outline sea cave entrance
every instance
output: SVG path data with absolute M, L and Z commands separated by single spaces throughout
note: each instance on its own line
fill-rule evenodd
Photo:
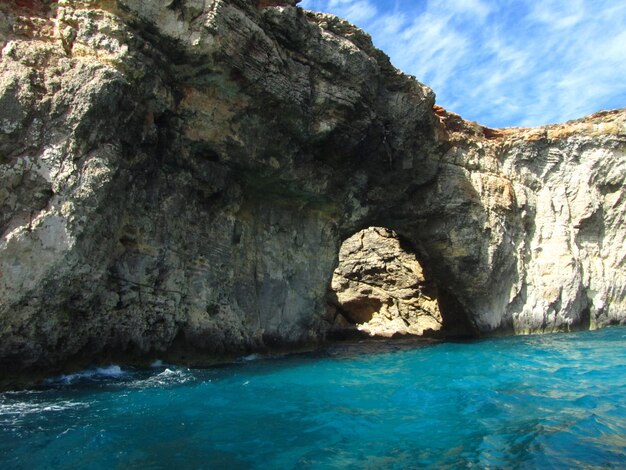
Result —
M 415 250 L 410 243 L 388 228 L 372 226 L 357 232 L 342 243 L 339 253 L 338 265 L 334 271 L 327 295 L 328 317 L 331 337 L 348 338 L 356 336 L 389 337 L 415 336 L 440 338 L 444 337 L 475 336 L 476 330 L 454 298 L 448 291 L 439 287 L 426 268 L 419 260 Z

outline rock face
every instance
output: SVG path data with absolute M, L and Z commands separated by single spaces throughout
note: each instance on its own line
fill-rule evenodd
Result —
M 368 226 L 387 227 L 411 245 L 436 290 L 444 329 L 459 327 L 473 333 L 555 331 L 623 322 L 626 317 L 625 223 L 626 111 L 603 112 L 580 121 L 534 129 L 489 130 L 434 106 L 434 93 L 427 87 L 396 70 L 363 31 L 333 16 L 303 11 L 292 1 L 212 0 L 63 0 L 53 1 L 13 0 L 0 5 L 0 369 L 6 373 L 76 364 L 116 354 L 126 358 L 174 351 L 219 354 L 318 341 L 327 334 L 326 296 L 342 241 Z
M 532 129 L 493 130 L 463 122 L 457 117 L 438 109 L 452 145 L 442 160 L 451 168 L 459 164 L 483 210 L 472 214 L 475 230 L 482 225 L 484 232 L 483 244 L 478 244 L 471 238 L 464 243 L 464 230 L 454 229 L 443 252 L 465 245 L 465 249 L 480 249 L 479 264 L 485 271 L 469 270 L 468 274 L 476 276 L 474 286 L 483 285 L 480 290 L 468 289 L 462 303 L 471 310 L 480 331 L 508 330 L 517 333 L 562 331 L 577 327 L 594 328 L 624 322 L 626 282 L 624 232 L 626 161 L 626 112 L 622 110 L 599 113 L 578 121 Z M 472 292 L 480 298 L 467 301 Z
M 437 302 L 437 290 L 435 284 L 426 280 L 423 270 L 415 256 L 402 247 L 399 239 L 394 232 L 381 227 L 371 227 L 355 234 L 343 243 L 339 252 L 339 264 L 334 272 L 331 284 L 329 320 L 339 332 L 355 328 L 372 336 L 415 335 L 434 334 L 441 330 L 443 321 Z

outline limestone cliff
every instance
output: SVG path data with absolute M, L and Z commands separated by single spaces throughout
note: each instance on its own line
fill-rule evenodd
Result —
M 0 4 L 0 367 L 6 373 L 92 360 L 114 353 L 127 357 L 176 351 L 220 354 L 318 341 L 328 332 L 327 295 L 341 242 L 363 228 L 376 225 L 395 231 L 409 246 L 436 289 L 444 328 L 462 325 L 470 333 L 555 331 L 625 322 L 626 277 L 624 240 L 626 111 L 603 112 L 576 122 L 534 129 L 489 130 L 436 107 L 431 89 L 395 69 L 364 32 L 337 17 L 304 11 L 292 1 L 215 0 L 12 0 Z

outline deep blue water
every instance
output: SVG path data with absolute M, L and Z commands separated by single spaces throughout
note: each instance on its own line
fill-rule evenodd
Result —
M 494 339 L 463 343 L 444 343 L 422 346 L 402 342 L 345 344 L 312 354 L 242 361 L 238 364 L 208 369 L 188 369 L 158 364 L 149 370 L 124 370 L 115 366 L 57 379 L 42 389 L 0 394 L 0 469 L 77 468 L 101 469 L 120 468 L 224 468 L 231 470 L 242 468 L 485 468 L 626 468 L 626 328 L 611 328 L 593 332 Z

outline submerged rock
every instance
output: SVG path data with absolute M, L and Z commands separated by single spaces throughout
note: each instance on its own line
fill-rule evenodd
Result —
M 471 333 L 559 331 L 626 321 L 624 251 L 626 111 L 602 112 L 579 121 L 532 129 L 487 129 L 434 106 L 433 91 L 394 68 L 362 30 L 334 16 L 303 11 L 292 1 L 214 0 L 210 1 L 60 0 L 56 2 L 11 1 L 0 4 L 0 368 L 7 372 L 85 362 L 104 357 L 201 353 L 221 355 L 319 341 L 328 333 L 326 297 L 342 242 L 366 226 L 387 227 L 411 245 L 435 288 L 442 319 L 451 328 Z

